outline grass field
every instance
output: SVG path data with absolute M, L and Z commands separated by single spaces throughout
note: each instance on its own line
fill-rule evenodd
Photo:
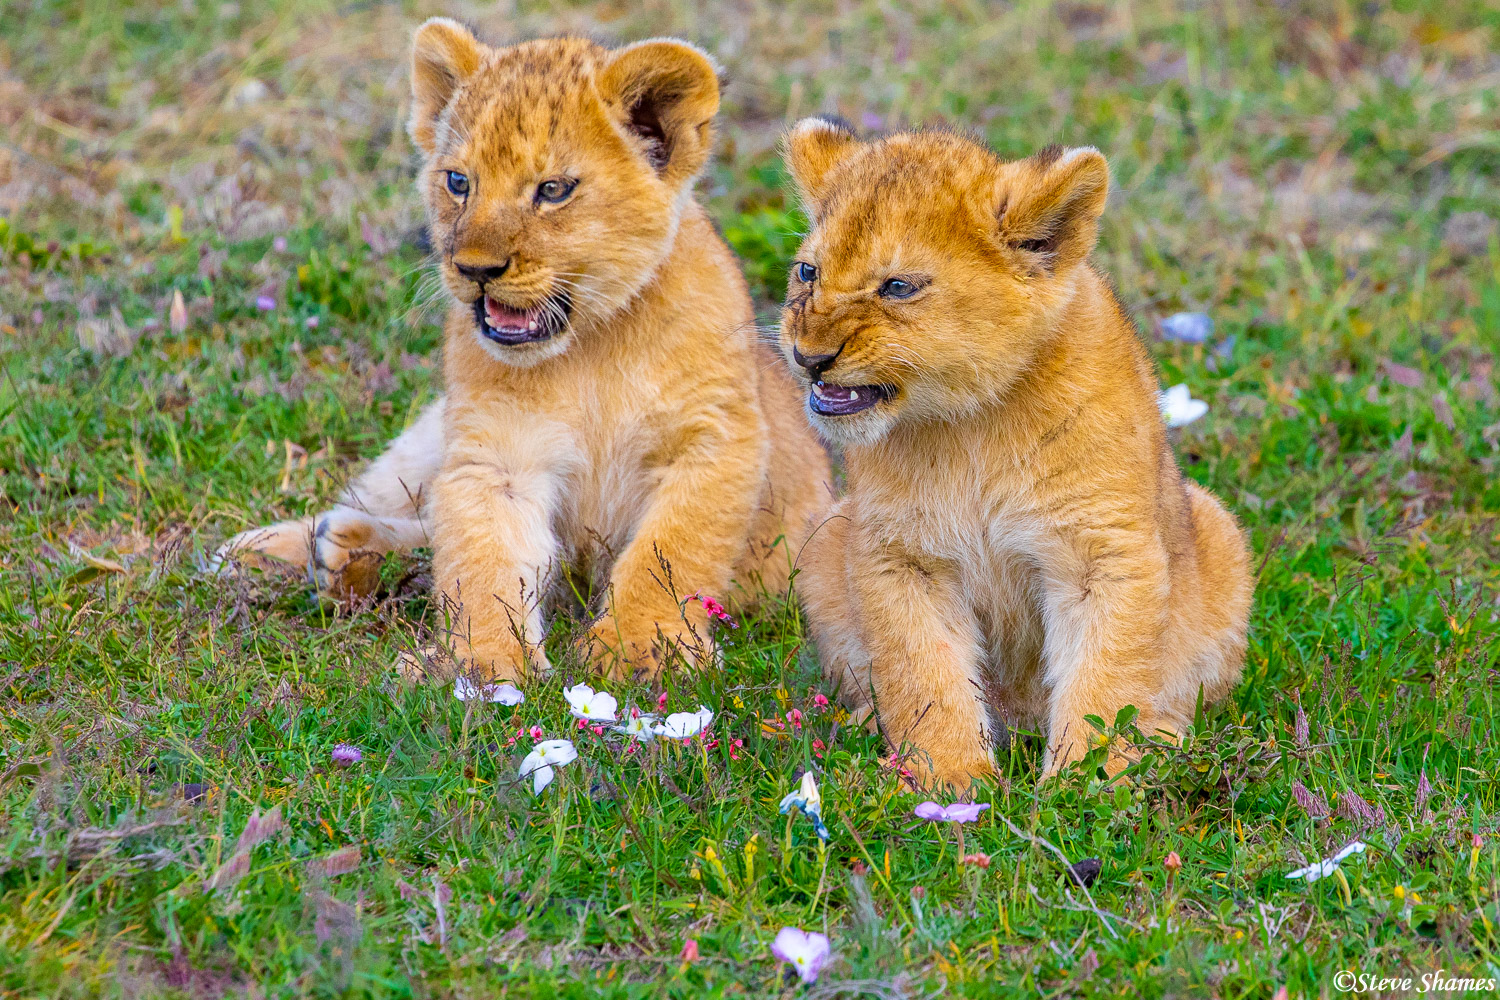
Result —
M 1035 996 L 1334 997 L 1341 969 L 1415 982 L 1356 995 L 1415 993 L 1424 974 L 1500 978 L 1500 643 L 1500 402 L 1494 368 L 1500 335 L 1500 12 L 1484 1 L 1061 4 L 845 0 L 470 5 L 0 0 L 0 841 L 0 996 L 825 997 Z M 558 674 L 513 708 L 456 701 L 448 688 L 406 684 L 392 666 L 435 629 L 424 559 L 389 560 L 381 601 L 352 615 L 321 609 L 297 577 L 217 578 L 200 570 L 205 552 L 240 528 L 319 508 L 435 394 L 439 316 L 425 273 L 405 116 L 407 37 L 420 18 L 442 11 L 470 19 L 493 40 L 573 30 L 613 40 L 681 33 L 714 51 L 730 73 L 719 158 L 700 187 L 772 322 L 800 219 L 774 152 L 776 135 L 797 114 L 833 110 L 870 131 L 939 121 L 971 126 L 1007 155 L 1058 141 L 1103 149 L 1116 179 L 1098 253 L 1159 359 L 1164 385 L 1186 382 L 1211 412 L 1174 436 L 1184 471 L 1220 494 L 1249 530 L 1260 571 L 1245 681 L 1176 749 L 1159 749 L 1115 786 L 1080 772 L 1038 790 L 1035 746 L 1000 752 L 1002 780 L 977 791 L 993 808 L 963 834 L 990 867 L 957 865 L 953 831 L 923 822 L 876 739 L 815 704 L 820 678 L 794 606 L 728 630 L 725 669 L 613 692 L 642 708 L 715 709 L 711 738 L 626 754 L 619 737 L 575 731 L 560 689 L 585 676 L 556 630 Z M 788 981 L 768 946 L 783 925 L 827 932 L 835 955 L 815 986 Z M 532 728 L 577 739 L 581 754 L 540 797 L 515 776 Z M 830 841 L 775 809 L 806 767 L 819 773 Z M 1206 345 L 1160 341 L 1156 323 L 1177 311 L 1207 311 L 1216 329 Z M 1369 849 L 1312 885 L 1285 876 L 1358 837 Z M 277 808 L 285 827 L 237 854 L 250 815 Z M 1053 849 L 1102 866 L 1088 893 L 1073 885 Z M 363 751 L 347 770 L 330 759 L 340 742 Z

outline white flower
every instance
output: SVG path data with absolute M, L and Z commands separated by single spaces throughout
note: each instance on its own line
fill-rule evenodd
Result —
M 700 706 L 699 711 L 692 713 L 672 713 L 662 722 L 652 728 L 657 735 L 674 739 L 683 740 L 693 737 L 709 726 L 715 714 L 705 706 Z
M 578 755 L 572 742 L 565 739 L 555 739 L 540 742 L 522 761 L 519 772 L 520 777 L 533 775 L 533 794 L 540 794 L 555 777 L 554 768 L 575 761 Z
M 630 719 L 623 725 L 612 727 L 612 731 L 624 734 L 638 740 L 645 741 L 650 741 L 654 739 L 656 734 L 653 727 L 657 721 L 657 716 L 648 714 L 641 714 Z
M 570 688 L 564 689 L 563 693 L 570 706 L 570 710 L 575 717 L 598 722 L 615 722 L 618 703 L 615 697 L 603 691 L 596 691 L 586 684 L 580 684 Z
M 525 701 L 525 695 L 521 690 L 509 682 L 493 683 L 478 686 L 466 676 L 461 675 L 455 680 L 454 695 L 460 701 L 478 700 L 510 706 L 517 705 Z
M 1368 845 L 1357 840 L 1350 843 L 1331 856 L 1308 866 L 1289 873 L 1285 876 L 1290 879 L 1304 879 L 1308 884 L 1332 874 L 1342 861 L 1354 854 L 1363 853 Z
M 780 960 L 791 964 L 804 984 L 815 982 L 822 969 L 829 959 L 830 951 L 829 939 L 821 933 L 804 931 L 798 928 L 784 927 L 778 932 L 771 949 L 774 956 Z
M 1207 402 L 1192 398 L 1189 388 L 1184 382 L 1170 388 L 1159 394 L 1159 404 L 1162 415 L 1169 427 L 1176 428 L 1192 423 L 1206 414 L 1208 410 Z

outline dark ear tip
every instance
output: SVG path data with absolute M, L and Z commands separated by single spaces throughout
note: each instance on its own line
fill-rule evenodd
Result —
M 853 124 L 843 117 L 837 115 L 820 113 L 808 116 L 808 118 L 826 123 L 834 128 L 851 136 L 857 138 L 858 134 Z

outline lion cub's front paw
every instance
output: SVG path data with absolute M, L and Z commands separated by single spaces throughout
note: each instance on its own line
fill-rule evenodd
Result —
M 309 575 L 320 595 L 336 601 L 355 601 L 369 597 L 378 588 L 380 569 L 386 552 L 376 544 L 377 527 L 364 515 L 357 511 L 341 508 L 318 516 L 312 528 L 312 549 L 308 564 Z
M 579 653 L 600 671 L 615 680 L 637 680 L 654 681 L 674 661 L 683 659 L 695 665 L 703 656 L 704 639 L 680 623 L 675 629 L 661 626 L 654 622 L 626 625 L 613 616 L 606 615 L 591 627 L 579 644 Z

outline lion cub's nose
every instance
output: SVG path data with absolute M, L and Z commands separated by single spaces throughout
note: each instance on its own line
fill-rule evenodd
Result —
M 807 370 L 812 377 L 816 378 L 829 368 L 838 356 L 839 352 L 829 354 L 805 355 L 793 344 L 793 359 L 800 366 Z
M 508 268 L 510 262 L 508 259 L 499 265 L 475 265 L 460 263 L 455 259 L 454 265 L 460 273 L 470 280 L 482 286 L 492 280 L 499 279 Z

